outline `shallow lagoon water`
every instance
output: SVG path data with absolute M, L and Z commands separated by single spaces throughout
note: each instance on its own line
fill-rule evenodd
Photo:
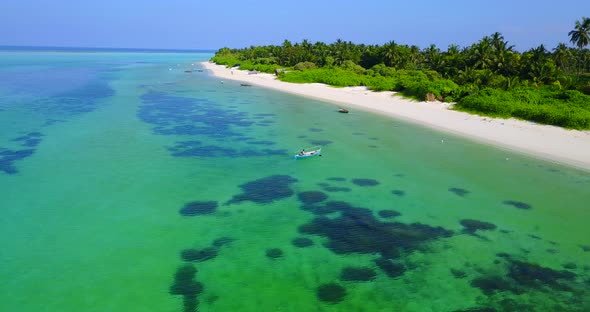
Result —
M 586 223 L 590 218 L 590 174 L 366 112 L 338 113 L 335 105 L 213 78 L 202 72 L 185 73 L 192 63 L 209 58 L 209 54 L 105 53 L 42 53 L 0 52 L 0 206 L 4 215 L 0 220 L 1 260 L 0 311 L 194 311 L 456 311 L 487 307 L 500 311 L 536 311 L 541 310 L 584 311 L 590 309 L 590 231 Z M 296 161 L 291 156 L 301 148 L 321 144 L 323 156 Z

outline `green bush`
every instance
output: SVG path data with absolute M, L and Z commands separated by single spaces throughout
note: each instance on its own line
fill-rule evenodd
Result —
M 317 67 L 316 64 L 315 64 L 312 62 L 305 61 L 307 62 L 301 62 L 296 64 L 294 67 L 295 70 L 306 70 L 318 68 Z
M 574 90 L 562 91 L 556 91 L 550 87 L 542 88 L 522 88 L 509 91 L 487 88 L 473 94 L 464 97 L 455 105 L 456 109 L 502 117 L 512 117 L 569 128 L 580 129 L 590 129 L 590 97 Z

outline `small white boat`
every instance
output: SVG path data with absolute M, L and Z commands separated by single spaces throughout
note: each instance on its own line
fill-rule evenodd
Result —
M 321 147 L 317 146 L 315 147 L 313 147 L 306 149 L 301 150 L 298 154 L 294 155 L 295 160 L 296 159 L 301 158 L 305 158 L 317 156 L 321 156 Z

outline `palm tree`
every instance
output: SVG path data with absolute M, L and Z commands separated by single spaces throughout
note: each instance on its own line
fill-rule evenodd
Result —
M 580 49 L 580 53 L 584 47 L 590 44 L 590 18 L 586 17 L 582 17 L 582 22 L 578 21 L 575 22 L 575 29 L 571 31 L 567 34 L 570 36 L 570 41 Z M 579 60 L 578 68 L 580 69 L 583 64 L 582 60 Z M 578 78 L 580 74 L 580 70 L 578 70 Z M 579 54 L 582 55 L 582 53 Z
M 383 46 L 383 58 L 385 65 L 392 67 L 395 65 L 396 61 L 395 62 L 396 56 L 396 47 L 397 45 L 394 41 L 390 41 Z
M 554 51 L 553 56 L 555 62 L 561 70 L 563 74 L 567 74 L 568 65 L 573 56 L 570 50 L 566 45 L 565 43 L 559 43 L 557 47 L 552 51 Z
M 590 43 L 590 18 L 584 17 L 581 23 L 577 20 L 575 24 L 575 29 L 569 32 L 568 34 L 570 37 L 570 41 L 574 44 L 580 49 L 582 49 Z

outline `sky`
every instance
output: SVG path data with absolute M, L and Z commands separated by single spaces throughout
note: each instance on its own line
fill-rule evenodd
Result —
M 209 1 L 195 0 L 0 0 L 0 46 L 104 47 L 111 48 L 211 49 L 216 50 L 223 47 L 240 48 L 255 45 L 280 45 L 286 39 L 296 43 L 306 39 L 312 42 L 320 41 L 330 43 L 340 39 L 360 44 L 383 44 L 393 40 L 399 44 L 415 45 L 426 49 L 431 43 L 444 50 L 451 44 L 467 46 L 494 32 L 500 32 L 516 50 L 523 51 L 543 44 L 550 50 L 560 42 L 569 43 L 568 32 L 574 28 L 575 21 L 590 15 L 590 0 L 496 0 L 492 1 L 472 0 L 366 0 L 360 1 L 336 0 L 238 0 Z

